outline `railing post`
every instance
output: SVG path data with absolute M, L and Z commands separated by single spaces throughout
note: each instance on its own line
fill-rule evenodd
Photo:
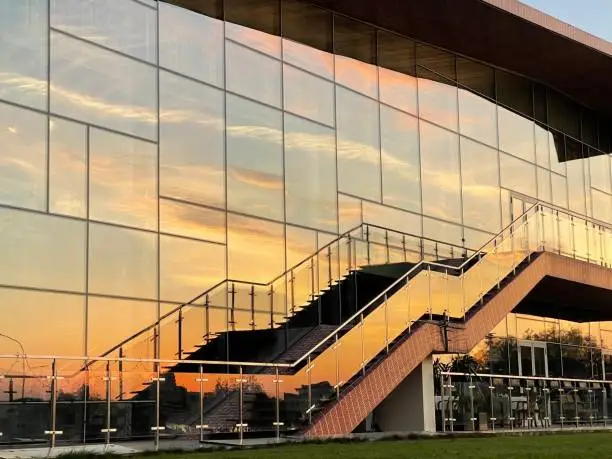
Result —
M 291 270 L 289 274 L 290 293 L 291 303 L 291 315 L 295 314 L 296 305 L 295 298 L 295 275 L 293 270 Z
M 491 428 L 494 433 L 495 431 L 495 423 L 497 419 L 495 413 L 495 406 L 494 399 L 495 387 L 493 384 L 493 380 L 490 376 L 489 381 L 489 390 L 490 412 L 490 416 Z M 489 348 L 490 350 L 490 345 Z
M 274 316 L 274 286 L 273 283 L 270 287 L 270 290 L 268 294 L 269 295 L 270 311 L 270 329 L 273 329 L 275 325 Z
M 337 332 L 334 337 L 335 365 L 335 376 L 336 384 L 335 386 L 336 398 L 339 399 L 339 395 L 340 389 L 342 382 L 340 381 L 339 354 L 339 350 L 340 344 Z
M 366 242 L 366 255 L 367 265 L 369 266 L 371 263 L 370 244 L 370 240 L 369 235 L 370 237 L 369 230 L 369 226 L 366 226 L 366 232 L 365 236 Z
M 106 389 L 106 420 L 105 429 L 102 430 L 105 434 L 105 444 L 108 445 L 110 444 L 111 436 L 111 398 L 112 394 L 111 389 L 111 383 L 112 379 L 110 367 L 110 361 L 106 361 L 106 373 L 105 377 Z
M 331 246 L 329 246 L 327 250 L 328 266 L 328 285 L 330 288 L 333 282 L 332 271 L 332 255 Z
M 51 398 L 51 424 L 50 429 L 47 433 L 50 437 L 50 447 L 55 449 L 56 445 L 56 437 L 59 433 L 57 430 L 57 363 L 56 359 L 53 359 L 52 364 L 52 374 L 50 378 L 51 380 L 50 394 Z
M 229 293 L 230 299 L 230 319 L 227 324 L 231 326 L 231 331 L 235 331 L 236 322 L 235 319 L 235 299 L 236 293 L 235 284 L 231 282 L 230 287 L 231 289 Z
M 210 338 L 210 304 L 209 295 L 207 294 L 205 298 L 205 333 L 204 340 L 206 344 L 209 342 Z
M 280 385 L 281 381 L 279 375 L 278 367 L 275 367 L 275 381 L 274 379 L 275 387 L 275 424 L 274 422 L 276 433 L 276 441 L 279 442 L 280 440 L 280 429 L 283 424 L 280 419 Z
M 178 360 L 182 360 L 182 330 L 183 314 L 182 309 L 179 309 L 178 314 L 177 327 L 178 325 L 178 335 L 177 333 L 178 339 L 178 349 L 177 356 Z M 158 356 L 155 357 L 158 358 Z
M 310 260 L 311 283 L 310 295 L 310 299 L 313 300 L 315 297 L 316 286 L 315 283 L 315 259 L 313 256 Z
M 385 345 L 386 353 L 389 353 L 389 330 L 388 309 L 388 297 L 386 293 L 384 296 L 384 308 L 385 330 Z
M 472 375 L 470 375 L 468 381 L 469 387 L 468 385 L 470 400 L 470 419 L 472 430 L 472 431 L 476 431 L 476 420 L 474 406 L 474 394 L 475 384 L 474 386 Z
M 429 264 L 427 268 L 428 289 L 428 308 L 429 320 L 433 320 L 432 300 L 431 283 L 431 267 Z
M 444 381 L 445 375 L 440 371 L 440 382 L 439 380 L 441 395 L 441 411 L 440 409 L 441 415 L 442 431 L 446 433 L 446 423 L 447 419 L 446 417 L 447 413 L 446 400 L 446 389 Z
M 389 241 L 388 232 L 389 231 L 385 230 L 385 242 L 386 256 L 386 264 L 389 264 L 390 260 L 390 252 Z
M 311 357 L 309 354 L 307 361 L 308 387 L 308 394 L 307 392 L 308 398 L 308 424 L 311 425 L 312 423 L 312 413 L 314 406 L 312 402 L 312 375 L 311 377 L 312 370 L 312 366 Z
M 124 394 L 123 379 L 123 362 L 124 354 L 123 349 L 121 346 L 119 349 L 119 360 L 118 364 L 119 378 L 119 401 L 123 401 Z
M 256 329 L 255 314 L 255 286 L 251 284 L 250 293 L 249 291 L 250 301 L 250 308 L 251 316 L 250 325 L 253 331 L 254 330 Z
M 406 242 L 406 238 L 405 234 L 402 234 L 402 243 L 403 257 L 403 261 L 406 262 L 407 262 L 407 253 Z
M 364 313 L 360 314 L 360 326 L 361 348 L 361 364 L 362 374 L 365 375 L 365 353 L 364 332 L 364 325 L 363 318 L 364 320 L 363 314 Z
M 244 422 L 244 414 L 243 410 L 244 400 L 244 384 L 245 380 L 243 376 L 243 369 L 241 365 L 239 374 L 240 378 L 239 379 L 239 422 L 238 426 L 239 436 L 239 444 L 243 445 L 245 423 Z
M 198 426 L 196 426 L 200 432 L 199 436 L 200 442 L 204 442 L 204 430 L 209 427 L 205 423 L 205 410 L 204 387 L 204 383 L 208 381 L 204 376 L 203 370 L 203 366 L 199 364 L 199 376 L 196 380 L 199 384 L 199 419 L 200 421 Z
M 347 239 L 347 248 L 348 266 L 348 270 L 349 274 L 353 269 L 352 261 L 352 239 L 350 234 L 348 234 Z

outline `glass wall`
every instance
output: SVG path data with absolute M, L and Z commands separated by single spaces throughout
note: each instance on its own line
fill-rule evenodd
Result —
M 99 354 L 157 321 L 163 315 L 227 279 L 273 285 L 271 292 L 214 291 L 198 303 L 209 314 L 198 326 L 206 335 L 232 329 L 234 322 L 271 324 L 288 310 L 293 278 L 275 279 L 349 230 L 364 222 L 477 250 L 508 221 L 509 196 L 518 193 L 612 223 L 611 132 L 608 120 L 525 78 L 350 20 L 296 0 L 270 1 L 225 0 L 189 1 L 22 0 L 0 2 L 0 142 L 0 227 L 2 308 L 10 308 L 12 325 L 1 332 L 0 351 L 14 351 L 14 339 L 29 353 L 43 351 L 32 332 L 32 308 L 58 308 L 55 317 L 47 311 L 36 316 L 58 332 L 49 336 L 49 348 L 73 355 Z M 317 267 L 339 272 L 340 256 L 331 249 Z M 304 271 L 298 276 L 312 290 L 320 283 Z M 149 344 L 138 351 L 140 357 L 152 357 L 160 351 Z M 193 336 L 189 346 L 201 344 L 202 336 Z M 121 327 L 109 329 L 108 322 L 121 322 Z

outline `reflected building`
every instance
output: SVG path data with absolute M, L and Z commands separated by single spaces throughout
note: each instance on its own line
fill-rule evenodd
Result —
M 410 424 L 393 406 L 438 415 L 437 429 L 450 428 L 445 396 L 436 385 L 434 403 L 425 397 L 434 354 L 472 355 L 472 371 L 507 388 L 515 378 L 531 392 L 533 381 L 566 380 L 567 388 L 603 393 L 571 417 L 577 425 L 607 420 L 606 380 L 612 380 L 612 317 L 607 310 L 612 282 L 612 109 L 609 104 L 610 82 L 599 77 L 612 67 L 612 45 L 512 1 L 425 2 L 301 0 L 0 0 L 0 395 L 0 431 L 9 443 L 44 440 L 74 442 L 152 437 L 159 443 L 162 428 L 181 436 L 263 436 L 297 432 L 314 437 L 363 430 L 434 430 L 436 419 Z M 435 367 L 442 381 L 468 360 L 455 360 L 456 367 Z M 558 396 L 556 417 L 563 422 L 563 400 Z M 464 412 L 464 429 L 476 422 Z

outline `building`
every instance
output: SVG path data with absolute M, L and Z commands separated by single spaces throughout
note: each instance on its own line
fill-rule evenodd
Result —
M 361 431 L 540 428 L 592 425 L 606 428 L 612 376 L 612 315 L 609 311 L 612 283 L 611 79 L 612 45 L 512 0 L 411 1 L 287 0 L 0 0 L 0 430 L 4 444 L 110 442 L 142 438 L 213 438 L 296 434 L 317 437 Z

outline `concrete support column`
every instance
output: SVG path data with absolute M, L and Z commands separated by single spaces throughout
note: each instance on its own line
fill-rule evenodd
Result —
M 397 387 L 375 410 L 375 419 L 378 428 L 384 432 L 436 432 L 433 360 L 431 355 L 408 376 Z

